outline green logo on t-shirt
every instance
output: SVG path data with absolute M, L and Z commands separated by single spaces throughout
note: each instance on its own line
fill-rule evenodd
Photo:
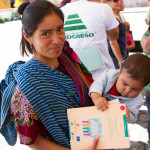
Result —
M 80 19 L 78 14 L 72 14 L 68 16 L 66 22 L 65 20 L 64 29 L 66 33 L 66 39 L 73 39 L 71 38 L 75 39 L 78 38 L 82 38 L 93 37 L 94 35 L 94 33 L 90 33 L 90 32 L 86 30 L 88 28 L 84 25 L 84 24 L 82 20 Z M 66 31 L 76 31 L 74 32 L 69 32 L 69 33 Z M 77 31 L 79 30 L 82 30 L 81 32 Z M 83 31 L 84 28 L 85 30 Z
M 67 19 L 67 20 L 64 25 L 65 25 L 64 29 L 66 30 L 64 31 L 69 31 L 78 30 L 87 29 L 85 25 L 84 25 L 82 21 L 79 17 L 78 14 L 71 14 L 73 15 L 69 15 Z

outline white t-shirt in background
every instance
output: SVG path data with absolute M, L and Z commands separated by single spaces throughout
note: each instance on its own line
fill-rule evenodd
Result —
M 107 36 L 106 31 L 108 31 L 118 26 L 118 22 L 114 16 L 113 12 L 111 8 L 108 4 L 94 2 L 90 2 L 85 0 L 80 0 L 78 1 L 69 3 L 63 7 L 61 8 L 64 14 L 65 20 L 64 25 L 65 29 L 66 39 L 70 44 L 70 45 L 76 53 L 83 50 L 94 46 L 98 46 L 101 54 L 102 59 L 104 63 L 104 67 L 101 68 L 93 71 L 91 71 L 92 75 L 94 79 L 99 75 L 106 69 L 115 68 L 112 60 L 109 54 L 108 49 L 107 40 Z

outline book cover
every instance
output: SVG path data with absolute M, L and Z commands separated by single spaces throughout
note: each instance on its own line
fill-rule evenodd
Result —
M 111 104 L 108 109 L 104 111 L 98 110 L 95 106 L 87 107 L 83 107 L 77 108 L 67 109 L 68 120 L 69 124 L 70 136 L 71 149 L 74 150 L 80 150 L 86 148 L 92 144 L 93 138 L 97 135 L 98 135 L 100 139 L 98 145 L 97 144 L 97 149 L 106 149 L 125 148 L 129 148 L 130 146 L 130 142 L 129 138 L 127 122 L 126 117 L 126 108 L 124 104 Z
M 82 62 L 89 71 L 91 71 L 99 69 L 105 66 L 104 65 L 100 52 L 100 51 L 98 46 L 94 46 L 96 47 L 92 47 L 84 49 L 80 51 L 78 51 L 76 52 Z

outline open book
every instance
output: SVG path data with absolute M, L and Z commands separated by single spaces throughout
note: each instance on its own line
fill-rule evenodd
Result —
M 77 108 L 67 109 L 67 113 L 68 117 L 70 132 L 70 137 L 71 149 L 74 150 L 80 150 L 86 148 L 92 144 L 93 138 L 97 135 L 98 135 L 100 139 L 96 149 L 100 149 L 123 148 L 129 148 L 130 144 L 128 130 L 126 116 L 126 108 L 124 104 L 111 104 L 108 109 L 104 111 L 98 110 L 95 106 L 87 107 L 83 107 Z

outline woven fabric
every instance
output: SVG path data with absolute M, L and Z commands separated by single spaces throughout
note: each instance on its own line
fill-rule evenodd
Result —
M 25 63 L 24 61 L 18 61 L 9 66 L 8 70 L 7 70 L 5 79 L 3 79 L 0 83 L 0 132 L 4 137 L 8 144 L 12 146 L 16 144 L 17 136 L 16 127 L 15 129 L 15 124 L 12 120 L 11 122 L 11 117 L 9 113 L 11 97 L 12 97 L 16 83 L 15 79 L 13 75 L 14 70 L 15 70 L 21 65 Z
M 56 70 L 51 68 L 37 60 L 32 59 L 27 62 L 19 67 L 19 69 L 12 71 L 15 78 L 15 81 L 32 106 L 49 133 L 52 137 L 55 142 L 61 145 L 66 147 L 70 147 L 69 133 L 67 117 L 67 109 L 72 108 L 92 105 L 92 101 L 88 95 L 89 86 L 92 81 L 88 75 L 89 79 L 85 77 L 88 72 L 85 67 L 86 72 L 85 76 L 82 76 L 83 72 L 81 71 L 79 63 L 80 61 L 76 55 L 69 47 L 68 43 L 65 44 L 61 57 L 60 55 L 60 60 L 63 64 L 65 68 L 68 72 L 70 76 L 69 77 L 62 73 Z M 4 122 L 6 117 L 3 117 Z M 15 134 L 10 135 L 13 137 Z M 10 103 L 10 100 L 7 102 Z M 89 80 L 89 82 L 86 81 Z

